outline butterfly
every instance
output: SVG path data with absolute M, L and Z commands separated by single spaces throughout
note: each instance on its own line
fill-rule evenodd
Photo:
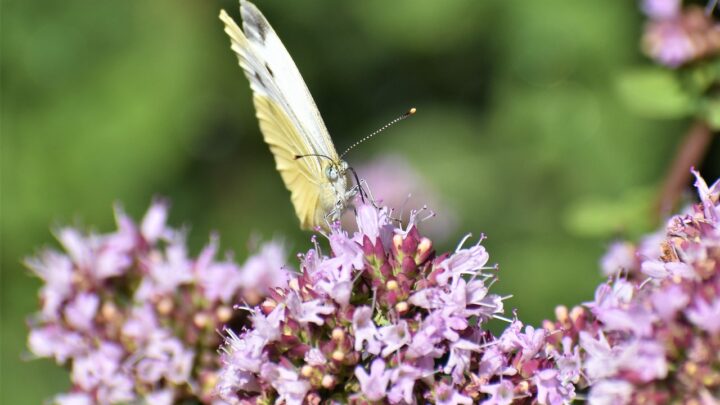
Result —
M 256 114 L 262 134 L 274 157 L 277 168 L 290 195 L 302 229 L 312 229 L 318 226 L 325 227 L 331 221 L 336 221 L 349 205 L 349 201 L 357 194 L 358 186 L 351 187 L 348 174 L 349 166 L 338 154 L 313 99 L 296 66 L 280 39 L 258 8 L 248 1 L 240 0 L 240 9 L 242 20 L 242 28 L 222 9 L 220 17 L 231 40 L 231 48 L 237 55 L 239 63 L 250 83 Z

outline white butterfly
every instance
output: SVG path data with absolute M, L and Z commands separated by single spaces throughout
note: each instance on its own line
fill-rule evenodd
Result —
M 223 9 L 220 13 L 220 19 L 225 23 L 225 31 L 230 37 L 233 51 L 238 55 L 239 63 L 250 82 L 256 113 L 265 141 L 269 146 L 286 187 L 291 193 L 291 199 L 303 229 L 311 229 L 317 226 L 326 226 L 328 222 L 337 220 L 357 191 L 355 187 L 349 188 L 347 163 L 340 159 L 318 110 L 293 60 L 268 22 L 254 4 L 241 0 L 242 30 Z

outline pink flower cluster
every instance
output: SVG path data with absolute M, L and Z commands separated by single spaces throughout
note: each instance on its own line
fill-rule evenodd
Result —
M 300 274 L 284 288 L 276 288 L 260 306 L 244 309 L 251 314 L 252 326 L 239 331 L 228 330 L 217 387 L 219 395 L 230 404 L 260 403 L 317 404 L 328 400 L 333 403 L 452 404 L 569 403 L 575 396 L 575 384 L 580 378 L 580 364 L 577 352 L 548 350 L 546 330 L 526 326 L 514 319 L 500 336 L 494 336 L 485 328 L 489 319 L 502 318 L 504 297 L 489 293 L 489 288 L 496 280 L 496 267 L 487 265 L 489 257 L 481 242 L 465 248 L 465 239 L 455 252 L 437 255 L 430 240 L 420 235 L 413 218 L 405 229 L 393 226 L 385 211 L 364 204 L 358 208 L 357 223 L 359 231 L 351 235 L 336 226 L 325 236 L 329 242 L 330 254 L 323 254 L 319 244 L 301 256 Z
M 165 203 L 158 201 L 153 204 L 138 226 L 120 209 L 116 209 L 117 230 L 107 234 L 84 234 L 73 228 L 60 228 L 56 234 L 65 252 L 47 249 L 25 263 L 44 283 L 40 292 L 41 310 L 30 319 L 29 347 L 34 356 L 54 358 L 56 362 L 69 366 L 72 387 L 68 393 L 57 395 L 53 402 L 68 405 L 123 403 L 169 404 L 192 400 L 210 403 L 213 399 L 218 361 L 216 352 L 221 341 L 218 331 L 225 323 L 242 322 L 241 313 L 232 311 L 232 305 L 248 294 L 253 297 L 264 295 L 270 287 L 287 286 L 288 274 L 282 267 L 285 255 L 281 246 L 271 242 L 241 267 L 229 259 L 217 261 L 218 240 L 214 237 L 196 258 L 190 258 L 186 247 L 184 231 L 166 227 L 167 207 Z M 264 278 L 254 278 L 254 274 L 263 274 Z
M 720 52 L 720 27 L 714 19 L 700 8 L 696 6 L 682 7 L 682 0 L 642 0 L 642 9 L 649 19 L 646 25 L 643 41 L 643 48 L 647 54 L 661 64 L 674 68 L 678 67 L 688 62 L 702 58 Z
M 590 385 L 588 399 L 591 404 L 680 403 L 713 405 L 720 396 L 720 181 L 709 187 L 695 171 L 697 187 L 701 203 L 692 207 L 683 214 L 673 217 L 661 233 L 647 237 L 638 247 L 628 243 L 614 245 L 602 261 L 604 272 L 614 274 L 610 281 L 598 287 L 593 301 L 569 311 L 562 307 L 557 308 L 557 321 L 547 321 L 544 326 L 548 332 L 560 332 L 551 335 L 550 342 L 557 346 L 569 347 L 578 352 L 585 384 Z
M 489 255 L 480 241 L 467 247 L 465 238 L 454 252 L 437 254 L 431 241 L 419 233 L 417 212 L 406 227 L 395 226 L 386 210 L 367 205 L 357 207 L 357 231 L 350 235 L 338 225 L 323 235 L 327 242 L 313 239 L 314 247 L 299 257 L 299 273 L 285 271 L 283 249 L 270 243 L 240 267 L 229 258 L 217 261 L 218 241 L 214 237 L 195 259 L 189 256 L 182 231 L 166 227 L 167 207 L 161 202 L 154 203 L 139 226 L 117 209 L 118 230 L 108 234 L 83 234 L 72 228 L 59 229 L 58 236 L 65 252 L 46 250 L 26 263 L 43 281 L 40 311 L 31 319 L 30 350 L 39 357 L 50 357 L 71 369 L 72 390 L 55 397 L 53 402 L 66 405 L 122 403 L 305 404 L 336 403 L 369 404 L 566 404 L 584 398 L 591 404 L 677 403 L 716 404 L 720 389 L 720 181 L 710 186 L 695 172 L 700 203 L 670 219 L 665 229 L 636 243 L 615 243 L 600 263 L 609 280 L 598 287 L 593 301 L 571 309 L 557 307 L 555 320 L 544 322 L 542 329 L 523 325 L 515 316 L 504 318 L 504 298 L 489 291 L 496 280 L 497 266 L 488 266 Z M 508 322 L 503 332 L 494 335 L 486 327 L 492 318 Z

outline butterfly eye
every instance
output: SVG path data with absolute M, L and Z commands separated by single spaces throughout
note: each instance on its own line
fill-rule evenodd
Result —
M 330 181 L 334 181 L 337 180 L 338 176 L 338 173 L 336 168 L 334 167 L 336 166 L 328 166 L 326 173 L 327 176 Z

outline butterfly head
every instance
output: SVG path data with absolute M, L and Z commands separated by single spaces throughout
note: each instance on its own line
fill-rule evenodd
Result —
M 327 179 L 332 183 L 336 182 L 347 176 L 348 166 L 347 162 L 342 160 L 336 161 L 338 162 L 333 162 L 326 167 L 325 172 Z
M 327 167 L 326 165 L 324 171 L 326 177 L 329 192 L 327 196 L 330 200 L 326 200 L 328 212 L 327 218 L 332 221 L 337 221 L 346 208 L 349 204 L 349 200 L 354 196 L 356 192 L 355 188 L 350 187 L 348 172 L 352 170 L 344 160 L 328 161 Z
M 325 171 L 326 178 L 331 185 L 337 197 L 337 201 L 342 201 L 344 204 L 346 197 L 345 198 L 348 188 L 348 173 L 349 167 L 346 161 L 342 160 L 333 161 L 326 166 Z

